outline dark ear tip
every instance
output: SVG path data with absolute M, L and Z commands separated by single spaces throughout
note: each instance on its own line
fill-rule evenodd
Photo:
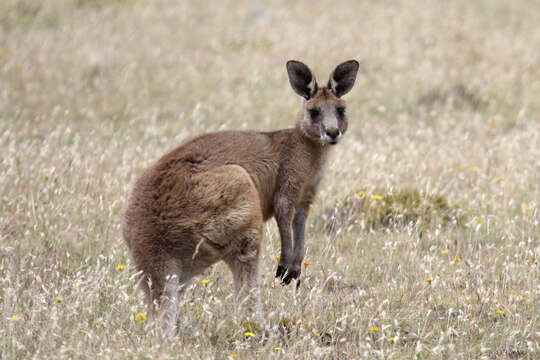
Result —
M 353 67 L 357 70 L 358 70 L 359 66 L 359 62 L 357 60 L 353 59 L 347 61 L 343 64 L 345 64 L 349 65 Z
M 296 60 L 292 60 L 292 59 L 287 61 L 286 66 L 287 69 L 290 69 L 295 66 L 304 66 L 306 65 L 301 62 Z

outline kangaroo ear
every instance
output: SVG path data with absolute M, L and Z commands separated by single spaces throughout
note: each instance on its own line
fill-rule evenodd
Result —
M 317 88 L 317 84 L 315 78 L 310 69 L 306 65 L 301 62 L 293 60 L 289 60 L 286 65 L 287 70 L 289 79 L 291 86 L 295 92 L 299 95 L 303 97 L 307 100 L 316 92 Z
M 332 90 L 337 97 L 341 97 L 350 91 L 354 85 L 358 69 L 359 69 L 359 63 L 355 60 L 351 60 L 344 62 L 337 66 L 330 76 L 328 88 Z

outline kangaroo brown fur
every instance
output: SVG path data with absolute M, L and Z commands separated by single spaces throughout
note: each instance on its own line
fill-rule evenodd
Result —
M 331 75 L 327 86 L 319 87 L 309 68 L 299 61 L 288 61 L 287 69 L 291 86 L 304 99 L 296 128 L 270 132 L 247 132 L 233 131 L 205 134 L 185 143 L 164 156 L 146 170 L 135 183 L 125 214 L 123 234 L 137 269 L 141 275 L 140 285 L 145 293 L 150 319 L 160 318 L 165 332 L 169 333 L 176 324 L 179 289 L 186 285 L 191 278 L 218 261 L 224 260 L 231 269 L 239 298 L 246 301 L 246 309 L 260 315 L 258 287 L 258 265 L 264 222 L 273 216 L 278 224 L 281 240 L 281 253 L 276 275 L 286 284 L 300 276 L 304 250 L 304 234 L 305 222 L 322 176 L 323 167 L 332 144 L 336 144 L 347 129 L 347 120 L 344 112 L 345 104 L 341 97 L 353 87 L 359 65 L 354 59 L 339 65 Z

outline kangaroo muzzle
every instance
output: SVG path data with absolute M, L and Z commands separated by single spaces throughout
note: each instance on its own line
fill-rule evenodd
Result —
M 327 129 L 321 137 L 322 141 L 327 143 L 333 145 L 337 144 L 342 137 L 343 135 L 339 129 Z

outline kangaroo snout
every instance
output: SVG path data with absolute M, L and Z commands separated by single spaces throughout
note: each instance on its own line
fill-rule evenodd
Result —
M 342 135 L 341 131 L 338 131 L 340 130 L 336 128 L 332 128 L 330 129 L 326 129 L 324 135 L 322 136 L 322 140 L 327 143 L 333 145 L 337 144 L 340 139 L 341 139 Z

